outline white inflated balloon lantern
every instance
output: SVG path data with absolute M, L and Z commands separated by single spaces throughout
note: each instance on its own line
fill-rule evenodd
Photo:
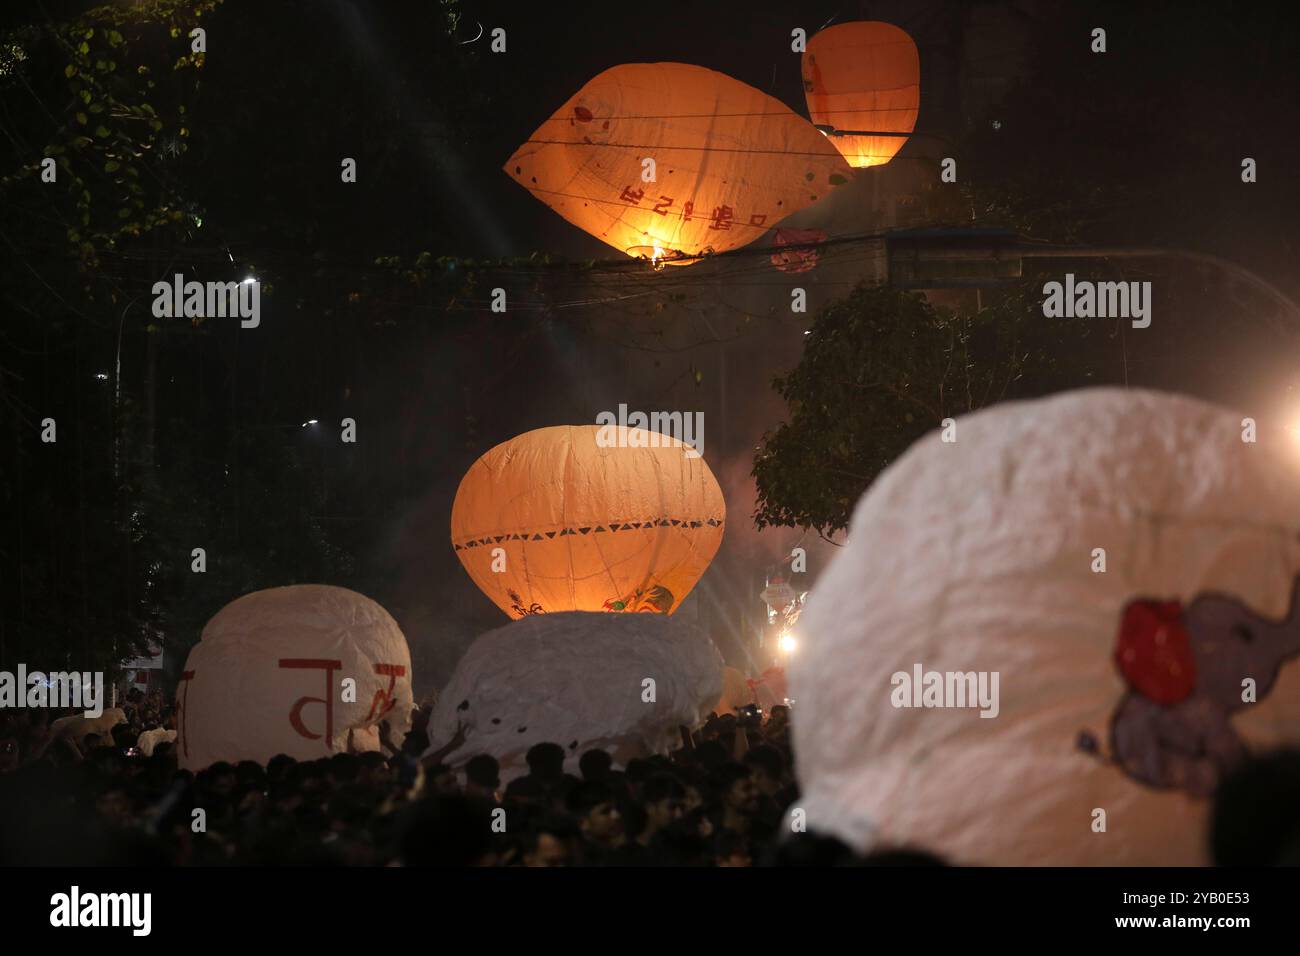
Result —
M 408 644 L 395 621 L 378 603 L 355 592 L 334 586 L 299 585 L 253 592 L 228 604 L 210 620 L 189 656 L 176 694 L 178 738 L 175 745 L 180 767 L 198 771 L 218 761 L 252 760 L 263 764 L 279 753 L 306 761 L 352 750 L 375 749 L 377 723 L 388 719 L 398 743 L 409 728 L 412 705 L 411 668 Z
M 924 437 L 879 477 L 855 508 L 845 548 L 817 583 L 800 627 L 804 648 L 790 663 L 796 761 L 807 828 L 838 836 L 858 848 L 909 845 L 932 850 L 952 862 L 1003 865 L 1191 865 L 1207 863 L 1207 814 L 1214 786 L 1253 752 L 1300 741 L 1300 611 L 1295 596 L 1300 555 L 1300 473 L 1243 417 L 1191 399 L 1152 392 L 1098 389 L 1000 406 L 957 420 L 954 432 Z
M 723 688 L 723 661 L 714 644 L 702 630 L 678 617 L 646 613 L 625 614 L 573 611 L 528 616 L 477 637 L 439 696 L 430 724 L 431 749 L 439 748 L 453 738 L 459 725 L 465 729 L 465 743 L 445 759 L 457 767 L 476 754 L 487 753 L 499 759 L 503 782 L 527 771 L 525 756 L 531 746 L 548 741 L 562 746 L 571 769 L 586 749 L 606 749 L 619 765 L 632 757 L 665 752 L 681 746 L 680 725 L 695 728 L 717 703 Z

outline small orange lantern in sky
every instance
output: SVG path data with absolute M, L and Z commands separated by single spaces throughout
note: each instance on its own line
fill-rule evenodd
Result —
M 886 164 L 897 154 L 916 125 L 920 105 L 919 60 L 916 45 L 905 31 L 891 24 L 875 21 L 857 21 L 833 26 L 810 37 L 802 59 L 803 81 L 810 118 L 853 167 L 859 168 Z

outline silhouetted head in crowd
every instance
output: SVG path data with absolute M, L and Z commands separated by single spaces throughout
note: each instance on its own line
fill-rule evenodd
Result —
M 434 796 L 419 800 L 408 807 L 399 838 L 399 851 L 402 864 L 406 866 L 446 866 L 450 867 L 491 865 L 494 861 L 495 851 L 492 830 L 492 807 L 484 802 L 461 796 Z
M 237 782 L 234 766 L 221 760 L 211 765 L 199 775 L 203 785 L 209 792 L 220 795 L 226 795 L 232 792 Z
M 526 755 L 526 761 L 529 768 L 529 774 L 545 784 L 557 781 L 563 774 L 563 765 L 565 757 L 564 749 L 560 745 L 553 743 L 545 742 L 531 746 Z
M 1300 866 L 1300 750 L 1290 749 L 1262 755 L 1249 760 L 1221 783 L 1215 796 L 1211 813 L 1210 844 L 1214 864 L 1220 866 Z
M 95 804 L 97 813 L 101 821 L 107 826 L 114 829 L 128 827 L 134 822 L 131 796 L 126 786 L 110 786 L 99 794 Z
M 731 813 L 746 815 L 755 813 L 759 806 L 760 794 L 754 783 L 750 769 L 746 765 L 735 762 L 729 762 L 718 768 L 711 776 L 711 782 L 725 810 Z
M 329 758 L 328 769 L 328 775 L 332 784 L 336 785 L 353 783 L 357 778 L 360 771 L 360 764 L 359 759 L 356 755 L 347 753 L 338 753 Z
M 569 817 L 557 815 L 546 815 L 533 823 L 523 835 L 521 863 L 527 867 L 553 867 L 570 866 L 577 862 L 580 834 L 577 827 Z
M 677 778 L 669 774 L 661 773 L 649 777 L 641 788 L 641 805 L 644 809 L 646 818 L 642 835 L 646 840 L 682 819 L 685 813 L 685 789 Z
M 577 820 L 583 837 L 599 848 L 608 849 L 621 845 L 624 837 L 624 824 L 615 803 L 615 794 L 607 784 L 595 781 L 581 783 L 570 791 L 567 800 L 567 809 Z
M 699 780 L 692 776 L 683 780 L 684 793 L 683 798 L 683 805 L 684 813 L 688 814 L 705 806 L 705 799 L 703 790 Z
M 380 783 L 390 778 L 388 760 L 381 752 L 372 751 L 361 754 L 358 759 L 360 768 L 358 779 L 365 784 L 373 784 Z
M 612 757 L 606 750 L 595 748 L 584 752 L 579 761 L 579 770 L 583 779 L 589 781 L 605 781 L 612 768 Z
M 479 754 L 470 759 L 465 765 L 466 785 L 466 795 L 489 798 L 493 798 L 495 793 L 500 787 L 499 762 L 489 754 Z
M 460 786 L 454 771 L 448 766 L 444 764 L 437 764 L 425 769 L 424 792 L 429 795 L 454 795 L 460 793 Z
M 285 779 L 296 762 L 294 759 L 284 754 L 278 754 L 269 761 L 266 768 L 267 777 L 270 782 Z

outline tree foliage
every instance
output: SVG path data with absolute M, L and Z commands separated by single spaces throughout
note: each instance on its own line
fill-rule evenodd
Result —
M 297 0 L 227 3 L 216 0 L 150 0 L 100 5 L 54 3 L 0 33 L 0 302 L 7 319 L 0 327 L 0 662 L 112 671 L 148 638 L 162 636 L 173 669 L 215 609 L 253 588 L 324 580 L 374 592 L 375 574 L 357 568 L 383 527 L 369 513 L 393 506 L 393 493 L 376 482 L 402 480 L 369 455 L 339 452 L 338 421 L 346 413 L 375 423 L 348 406 L 355 370 L 329 366 L 364 351 L 377 363 L 412 347 L 428 322 L 427 302 L 393 294 L 412 285 L 375 258 L 427 248 L 446 254 L 448 233 L 427 211 L 440 184 L 414 175 L 431 149 L 454 146 L 484 120 L 472 70 L 473 50 L 452 36 L 459 5 L 447 0 L 400 19 L 413 30 L 399 46 L 428 67 L 391 87 L 386 44 L 351 42 L 347 9 Z M 222 320 L 160 320 L 151 315 L 152 284 L 182 271 L 188 279 L 230 281 L 253 271 L 262 279 L 264 325 L 250 333 Z M 339 158 L 358 156 L 363 185 L 339 188 Z M 190 33 L 197 25 L 209 30 L 209 55 L 194 53 Z M 314 50 L 287 69 L 281 56 L 287 42 Z M 45 157 L 57 162 L 56 182 L 40 180 Z M 40 440 L 46 418 L 57 422 L 57 442 Z M 206 550 L 206 571 L 191 571 L 195 547 Z M 405 327 L 368 335 L 381 318 Z M 362 442 L 377 442 L 380 430 L 363 426 Z M 316 430 L 301 427 L 308 416 L 322 419 Z
M 968 313 L 937 309 L 921 294 L 865 283 L 818 313 L 806 337 L 801 363 L 789 373 L 776 379 L 773 386 L 789 406 L 790 418 L 770 433 L 756 455 L 753 472 L 759 489 L 758 525 L 802 525 L 827 536 L 845 527 L 854 503 L 874 477 L 919 437 L 942 422 L 1014 394 L 1019 386 L 1056 375 L 1060 359 L 1059 338 L 1035 320 L 1036 303 L 1025 295 L 1007 295 L 984 309 Z M 1090 330 L 1081 322 L 1069 333 L 1087 343 Z
M 94 268 L 102 251 L 184 219 L 177 184 L 165 166 L 188 149 L 187 103 L 194 99 L 205 56 L 192 52 L 189 34 L 221 0 L 155 1 L 146 4 L 97 6 L 65 22 L 50 21 L 12 31 L 0 44 L 24 53 L 8 74 L 9 86 L 21 86 L 32 95 L 21 102 L 28 121 L 15 127 L 24 138 L 40 133 L 43 142 L 22 142 L 9 158 L 12 166 L 0 180 L 0 191 L 14 210 L 40 210 L 43 222 L 53 228 L 62 227 L 63 235 L 38 238 L 39 233 L 26 232 L 24 250 L 54 253 L 61 239 L 84 268 Z M 59 173 L 56 185 L 41 181 L 42 159 L 54 158 Z

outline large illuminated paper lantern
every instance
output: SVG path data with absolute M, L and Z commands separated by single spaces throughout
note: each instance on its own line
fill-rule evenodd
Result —
M 1053 865 L 1194 865 L 1206 862 L 1207 812 L 1213 787 L 1251 752 L 1300 741 L 1300 510 L 1296 467 L 1261 443 L 1243 442 L 1241 417 L 1188 398 L 1134 390 L 1098 389 L 993 408 L 956 421 L 954 442 L 925 437 L 880 476 L 856 507 L 845 548 L 818 583 L 802 620 L 802 651 L 790 661 L 796 750 L 807 823 L 859 846 L 914 844 L 961 863 Z
M 723 252 L 752 242 L 785 217 L 817 201 L 850 177 L 851 171 L 837 151 L 805 120 L 776 99 L 721 73 L 686 63 L 648 63 L 618 65 L 596 76 L 540 126 L 502 167 L 513 179 L 570 222 L 628 255 L 670 263 L 709 252 Z
M 572 771 L 583 752 L 595 748 L 608 750 L 620 766 L 633 757 L 667 752 L 681 746 L 680 726 L 696 727 L 715 704 L 722 689 L 723 660 L 710 639 L 692 623 L 659 615 L 616 615 L 572 612 L 528 617 L 479 636 L 465 654 L 439 698 L 430 723 L 431 750 L 440 748 L 462 727 L 466 743 L 445 759 L 457 767 L 476 754 L 487 753 L 499 759 L 504 781 L 526 771 L 525 756 L 531 746 L 549 741 L 563 747 Z
M 915 126 L 920 105 L 919 58 L 915 44 L 906 32 L 890 24 L 874 21 L 858 21 L 833 26 L 814 35 L 808 42 L 801 62 L 807 104 L 811 121 L 826 132 L 829 139 L 854 168 L 887 164 L 900 149 Z
M 410 653 L 405 639 L 394 619 L 377 603 L 355 592 L 332 586 L 300 585 L 253 592 L 227 605 L 210 620 L 188 658 L 176 693 L 179 766 L 196 771 L 218 761 L 252 760 L 261 763 L 280 753 L 305 761 L 349 750 L 373 749 L 374 729 L 382 719 L 391 722 L 398 742 L 409 727 L 412 702 Z
M 707 568 L 721 542 L 726 511 L 722 493 L 710 469 L 696 451 L 675 438 L 640 429 L 617 426 L 553 426 L 531 431 L 494 447 L 473 464 L 462 480 L 452 508 L 452 545 L 469 575 L 485 594 L 512 618 L 566 610 L 673 613 Z

